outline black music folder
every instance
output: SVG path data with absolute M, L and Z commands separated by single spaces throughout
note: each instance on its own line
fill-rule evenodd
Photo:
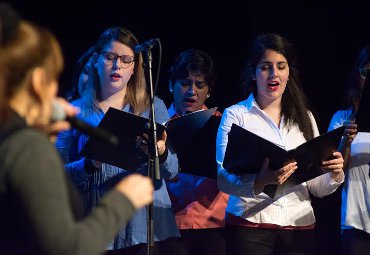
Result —
M 94 137 L 90 137 L 85 145 L 80 152 L 82 156 L 95 160 L 113 165 L 124 169 L 133 171 L 137 169 L 148 161 L 148 156 L 143 153 L 141 149 L 136 146 L 136 137 L 148 132 L 147 127 L 149 119 L 139 116 L 113 108 L 109 108 L 107 112 L 97 127 L 102 128 L 113 135 L 117 136 L 119 140 L 118 146 L 111 146 L 102 142 Z M 200 131 L 217 108 L 212 108 L 207 110 L 194 112 L 171 120 L 163 124 L 156 123 L 157 131 L 157 137 L 161 136 L 165 129 L 167 133 L 167 146 L 176 151 L 181 149 L 186 143 L 186 141 L 190 141 L 192 137 Z
M 190 113 L 180 117 L 172 119 L 168 122 L 167 121 L 166 129 L 168 136 L 168 144 L 177 154 L 180 172 L 190 174 L 216 179 L 217 175 L 216 154 L 216 138 L 218 127 L 220 123 L 221 117 L 213 116 L 217 109 L 217 107 Z
M 330 159 L 333 152 L 337 150 L 344 131 L 344 126 L 338 128 L 317 137 L 300 145 L 296 148 L 288 151 L 273 143 L 235 124 L 233 124 L 228 136 L 228 143 L 223 164 L 224 168 L 231 172 L 236 174 L 247 173 L 251 174 L 259 172 L 266 157 L 270 159 L 269 167 L 272 169 L 278 169 L 285 165 L 288 161 L 297 161 L 298 168 L 287 180 L 283 185 L 267 185 L 263 191 L 271 197 L 282 193 L 284 188 L 286 188 L 297 185 L 323 174 L 320 167 L 322 161 Z
M 190 174 L 216 179 L 217 177 L 216 150 L 216 138 L 219 124 L 220 124 L 221 117 L 217 116 L 211 116 L 202 128 L 189 139 L 183 143 L 182 142 L 182 147 L 178 148 L 176 152 L 179 162 L 180 172 Z

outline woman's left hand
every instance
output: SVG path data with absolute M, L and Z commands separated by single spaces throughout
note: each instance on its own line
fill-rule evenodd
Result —
M 136 139 L 136 142 L 137 146 L 141 148 L 146 155 L 148 155 L 148 134 L 144 133 L 143 132 L 142 136 L 138 136 Z M 161 156 L 163 155 L 166 149 L 166 146 L 167 134 L 165 130 L 162 135 L 158 140 L 157 138 L 157 143 L 158 155 Z
M 325 161 L 322 162 L 322 168 L 325 172 L 329 172 L 331 177 L 331 178 L 337 182 L 339 182 L 343 181 L 344 177 L 343 166 L 344 168 L 344 160 L 341 153 L 337 151 L 333 153 L 333 159 Z
M 158 152 L 159 156 L 162 156 L 164 153 L 166 149 L 166 145 L 167 135 L 166 131 L 164 131 L 161 137 L 157 140 L 157 144 Z

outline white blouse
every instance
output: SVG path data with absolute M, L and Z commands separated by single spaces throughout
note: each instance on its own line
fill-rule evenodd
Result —
M 359 132 L 356 136 L 351 145 L 351 150 L 350 159 L 342 193 L 341 218 L 341 228 L 344 229 L 355 228 L 366 232 L 370 234 L 370 179 L 369 174 L 370 152 L 370 133 Z M 344 122 L 350 114 L 350 111 L 341 110 L 336 112 L 333 116 L 329 126 L 329 130 L 342 126 Z
M 322 197 L 332 193 L 342 184 L 334 181 L 328 173 L 317 177 L 309 181 L 294 187 L 287 188 L 283 193 L 273 198 L 271 198 L 263 192 L 259 194 L 254 194 L 254 182 L 257 174 L 246 174 L 236 175 L 229 172 L 223 168 L 223 162 L 228 141 L 228 134 L 233 123 L 254 133 L 280 146 L 286 150 L 293 149 L 306 141 L 306 140 L 296 124 L 291 126 L 285 126 L 283 118 L 278 128 L 271 118 L 261 110 L 252 93 L 248 99 L 225 109 L 218 131 L 216 145 L 216 158 L 218 166 L 218 177 L 217 177 L 219 188 L 224 192 L 230 195 L 228 205 L 226 211 L 231 214 L 241 217 L 251 222 L 258 223 L 268 223 L 283 226 L 307 226 L 315 223 L 315 218 L 309 195 L 309 191 L 315 196 Z M 309 113 L 314 131 L 314 137 L 318 136 L 319 132 L 313 115 Z

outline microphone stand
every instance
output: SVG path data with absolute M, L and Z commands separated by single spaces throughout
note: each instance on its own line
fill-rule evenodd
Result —
M 157 129 L 155 120 L 154 103 L 154 92 L 152 78 L 152 55 L 149 47 L 142 52 L 144 62 L 143 63 L 145 75 L 145 80 L 149 86 L 150 92 L 150 107 L 149 120 L 147 124 L 148 136 L 149 136 L 148 143 L 148 147 L 149 151 L 148 156 L 148 175 L 152 180 L 154 185 L 155 181 L 160 179 L 159 160 L 158 150 L 156 145 L 157 137 Z M 153 208 L 153 202 L 147 206 L 148 215 L 147 226 L 147 255 L 154 255 L 154 231 Z

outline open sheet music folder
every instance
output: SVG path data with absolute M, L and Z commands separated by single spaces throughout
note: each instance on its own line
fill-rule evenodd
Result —
M 321 135 L 313 139 L 302 144 L 296 148 L 288 151 L 269 141 L 237 125 L 233 124 L 228 136 L 228 143 L 223 164 L 224 168 L 233 173 L 238 174 L 244 173 L 255 174 L 259 172 L 266 157 L 270 159 L 269 167 L 276 170 L 287 164 L 287 162 L 297 161 L 298 168 L 287 180 L 283 185 L 269 185 L 265 187 L 264 192 L 271 197 L 280 194 L 286 188 L 297 185 L 323 174 L 320 167 L 322 161 L 330 159 L 333 152 L 337 150 L 344 131 L 343 126 Z
M 204 126 L 186 142 L 182 144 L 184 145 L 176 151 L 179 162 L 180 172 L 190 174 L 216 179 L 217 177 L 216 150 L 216 139 L 218 127 L 220 123 L 221 117 L 219 116 L 211 116 Z
M 148 156 L 143 153 L 141 149 L 136 146 L 136 137 L 149 132 L 146 128 L 149 119 L 119 110 L 110 107 L 98 126 L 118 137 L 119 141 L 119 145 L 115 147 L 103 143 L 94 137 L 90 137 L 86 144 L 80 152 L 82 156 L 95 160 L 113 165 L 124 169 L 133 171 L 137 169 L 148 161 Z M 172 119 L 162 124 L 156 123 L 157 129 L 157 138 L 161 136 L 165 129 L 167 133 L 167 146 L 176 152 L 179 152 L 178 158 L 181 158 L 181 153 L 193 153 L 186 149 L 190 141 L 193 141 L 193 137 L 197 135 L 206 124 L 217 108 L 212 108 L 207 110 L 194 112 L 177 118 Z M 185 154 L 184 158 L 189 157 Z M 179 159 L 180 168 L 182 168 Z M 216 161 L 214 156 L 213 161 Z

